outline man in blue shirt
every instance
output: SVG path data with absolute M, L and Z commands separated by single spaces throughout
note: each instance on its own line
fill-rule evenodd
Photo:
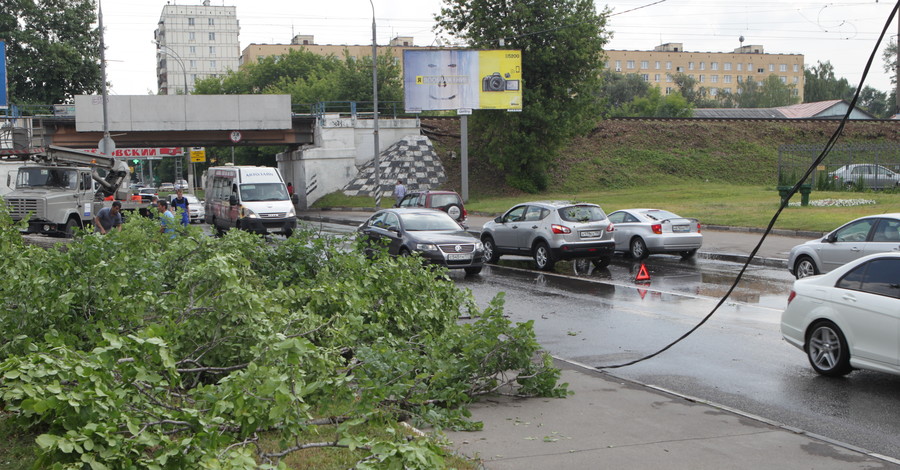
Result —
M 183 191 L 180 187 L 176 191 L 176 197 L 172 198 L 172 206 L 173 210 L 181 210 L 181 224 L 185 226 L 190 225 L 189 204 L 189 200 L 183 195 Z
M 121 208 L 121 201 L 114 201 L 110 207 L 105 207 L 96 213 L 93 222 L 97 230 L 102 234 L 106 234 L 115 227 L 120 231 L 123 221 L 122 216 L 120 212 Z
M 173 213 L 169 210 L 167 201 L 161 199 L 158 202 L 158 208 L 160 215 L 160 233 L 166 233 L 170 234 L 170 238 L 174 238 L 176 234 L 174 229 L 175 221 Z

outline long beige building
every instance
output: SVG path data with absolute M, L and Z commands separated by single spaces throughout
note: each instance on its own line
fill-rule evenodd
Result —
M 695 79 L 700 87 L 706 88 L 712 97 L 724 92 L 737 93 L 737 85 L 744 80 L 764 81 L 768 76 L 774 74 L 780 78 L 782 82 L 793 87 L 793 94 L 803 100 L 804 76 L 804 56 L 799 54 L 766 54 L 762 45 L 748 45 L 735 49 L 732 53 L 712 52 L 689 52 L 684 50 L 682 43 L 666 43 L 656 47 L 651 51 L 640 51 L 612 50 L 606 51 L 608 59 L 607 66 L 609 70 L 626 74 L 637 74 L 666 94 L 674 92 L 677 88 L 672 79 L 672 74 L 684 73 Z
M 284 55 L 293 50 L 305 49 L 310 52 L 323 56 L 333 55 L 339 58 L 343 58 L 345 49 L 349 52 L 350 56 L 356 59 L 372 56 L 372 45 L 326 45 L 316 44 L 313 35 L 296 35 L 289 44 L 257 44 L 253 43 L 247 46 L 242 52 L 240 60 L 240 66 L 251 63 L 255 63 L 266 57 Z M 395 61 L 402 64 L 403 50 L 421 48 L 413 45 L 413 37 L 398 36 L 391 40 L 388 46 L 377 46 L 378 55 L 383 54 L 386 49 L 390 49 Z

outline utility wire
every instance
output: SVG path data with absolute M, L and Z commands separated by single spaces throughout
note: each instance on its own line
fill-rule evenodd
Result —
M 595 367 L 599 369 L 611 369 L 620 368 L 636 364 L 654 357 L 669 349 L 689 336 L 707 322 L 719 308 L 730 296 L 740 281 L 748 266 L 757 253 L 790 199 L 796 193 L 803 182 L 807 180 L 816 167 L 820 164 L 832 149 L 843 130 L 845 125 L 854 109 L 873 61 L 876 55 L 880 45 L 900 6 L 900 0 L 898 0 L 887 20 L 883 29 L 872 51 L 864 69 L 860 83 L 846 112 L 839 125 L 819 155 L 802 176 L 793 186 L 770 221 L 765 231 L 745 262 L 729 289 L 710 312 L 696 325 L 681 336 L 656 352 L 632 361 L 620 364 Z

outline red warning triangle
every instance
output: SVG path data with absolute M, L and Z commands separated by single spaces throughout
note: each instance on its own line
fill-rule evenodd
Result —
M 635 281 L 645 281 L 650 280 L 650 276 L 644 263 L 642 263 L 638 273 L 635 279 Z

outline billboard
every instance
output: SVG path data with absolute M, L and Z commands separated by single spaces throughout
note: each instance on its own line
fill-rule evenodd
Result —
M 504 109 L 510 111 L 522 111 L 522 84 L 521 51 L 515 50 L 424 49 L 420 50 L 404 50 L 403 57 L 405 111 L 411 113 L 432 110 L 456 110 L 461 113 L 468 113 L 475 109 Z
M 7 84 L 6 61 L 6 42 L 0 39 L 0 109 L 5 109 L 8 107 Z

